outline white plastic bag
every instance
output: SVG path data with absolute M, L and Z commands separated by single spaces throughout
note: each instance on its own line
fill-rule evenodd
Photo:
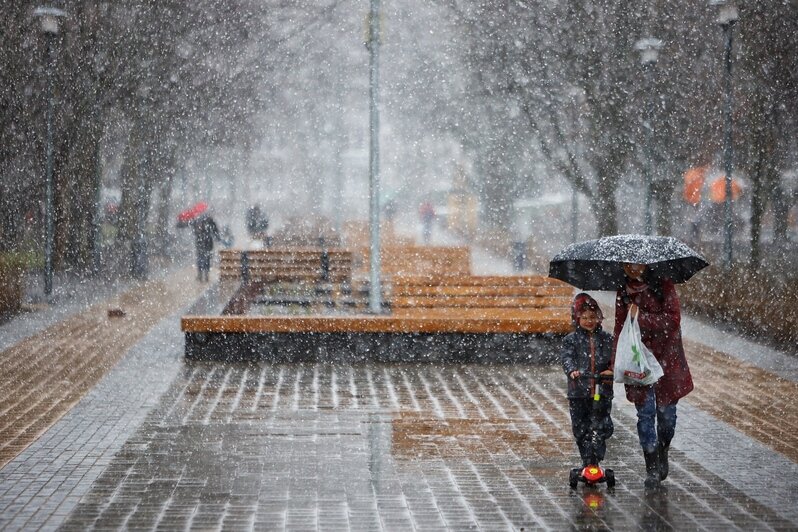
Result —
M 620 383 L 645 386 L 654 384 L 664 375 L 663 370 L 651 351 L 643 344 L 638 321 L 632 319 L 628 313 L 626 319 L 618 338 L 614 369 L 614 381 Z

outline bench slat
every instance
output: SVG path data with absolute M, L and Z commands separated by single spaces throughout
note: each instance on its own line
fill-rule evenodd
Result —
M 526 297 L 483 295 L 485 296 L 466 296 L 432 297 L 423 296 L 413 297 L 394 297 L 391 301 L 392 309 L 403 308 L 462 307 L 510 307 L 514 308 L 521 307 L 532 307 L 536 308 L 547 307 L 559 307 L 568 308 L 570 301 L 570 297 L 554 297 L 534 296 Z
M 247 270 L 251 273 L 255 272 L 268 273 L 278 272 L 283 273 L 322 272 L 322 268 L 317 264 L 308 267 L 294 266 L 279 266 L 275 267 L 269 266 L 258 266 L 254 267 L 250 266 Z M 233 273 L 240 272 L 241 268 L 240 266 L 236 267 L 224 265 L 219 269 L 221 271 Z M 343 273 L 345 274 L 351 272 L 351 269 L 341 267 L 331 266 L 328 271 L 332 273 L 337 272 Z
M 540 275 L 496 276 L 461 275 L 396 275 L 391 280 L 394 286 L 549 286 L 566 287 L 573 291 L 571 286 L 559 280 Z
M 288 282 L 320 282 L 323 273 L 319 272 L 306 272 L 302 273 L 290 272 L 250 272 L 250 278 L 253 279 Z M 350 278 L 347 273 L 330 272 L 322 282 L 347 282 Z M 240 276 L 239 272 L 233 273 L 223 272 L 220 277 L 223 279 L 238 279 Z
M 392 293 L 395 297 L 404 296 L 450 297 L 455 296 L 569 296 L 573 293 L 573 287 L 546 286 L 431 286 L 393 286 Z
M 523 333 L 528 334 L 565 333 L 571 330 L 570 320 L 565 320 L 558 316 L 539 316 L 534 318 L 513 320 L 484 318 L 430 318 L 361 315 L 357 316 L 341 316 L 309 317 L 291 316 L 269 317 L 244 317 L 226 316 L 202 317 L 186 316 L 181 319 L 181 330 L 190 333 L 324 333 L 434 333 Z
M 300 247 L 271 247 L 273 248 L 246 250 L 247 254 L 252 257 L 257 256 L 292 255 L 299 255 L 304 254 L 317 255 L 325 251 L 332 256 L 337 254 L 340 255 L 352 254 L 352 250 L 339 248 L 322 248 Z M 223 249 L 219 251 L 221 256 L 240 256 L 244 250 L 238 249 Z
M 428 274 L 436 274 L 442 272 L 448 275 L 468 275 L 470 271 L 470 249 L 466 246 L 453 247 L 449 246 L 387 246 L 382 248 L 380 253 L 382 273 L 388 275 L 403 275 L 423 273 Z M 360 269 L 364 271 L 368 269 L 370 252 L 368 248 L 361 248 L 358 253 Z
M 513 320 L 527 320 L 556 318 L 567 319 L 570 323 L 570 315 L 568 309 L 532 308 L 515 309 L 505 308 L 483 308 L 465 307 L 453 308 L 430 308 L 420 309 L 400 308 L 393 311 L 392 316 L 404 318 L 483 318 Z

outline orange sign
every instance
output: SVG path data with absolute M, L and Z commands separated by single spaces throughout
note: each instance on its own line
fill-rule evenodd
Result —
M 684 175 L 684 185 L 683 196 L 686 202 L 694 206 L 701 202 L 701 193 L 707 171 L 707 166 L 702 166 L 700 167 L 694 167 L 687 170 Z
M 726 181 L 725 176 L 720 176 L 713 180 L 710 186 L 710 198 L 713 203 L 723 203 L 726 199 Z M 731 200 L 734 201 L 738 199 L 742 191 L 742 187 L 737 180 L 732 179 L 731 184 Z

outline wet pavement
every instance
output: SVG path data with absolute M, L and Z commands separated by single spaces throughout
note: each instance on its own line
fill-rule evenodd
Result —
M 566 475 L 578 460 L 568 418 L 564 378 L 556 366 L 520 364 L 283 363 L 231 364 L 183 361 L 179 317 L 203 287 L 175 277 L 174 289 L 141 286 L 135 292 L 160 301 L 157 312 L 130 337 L 121 326 L 85 328 L 81 357 L 100 351 L 116 359 L 87 364 L 73 374 L 87 373 L 89 367 L 102 367 L 94 384 L 81 384 L 81 400 L 72 401 L 0 470 L 0 527 L 7 529 L 190 529 L 386 530 L 691 529 L 798 530 L 798 442 L 795 369 L 797 358 L 763 349 L 737 349 L 743 341 L 723 334 L 714 336 L 696 322 L 686 324 L 687 350 L 696 381 L 696 391 L 680 403 L 677 433 L 671 452 L 671 473 L 662 490 L 648 493 L 642 487 L 644 467 L 636 435 L 634 410 L 617 386 L 613 414 L 616 430 L 609 442 L 606 466 L 613 467 L 619 483 L 611 494 L 606 488 L 569 490 Z M 21 360 L 43 350 L 45 329 L 1 352 Z M 18 382 L 28 404 L 54 383 L 33 388 L 36 376 Z M 21 397 L 18 390 L 3 395 L 5 399 Z M 78 379 L 58 378 L 59 386 Z M 61 356 L 54 346 L 48 356 Z
M 25 328 L 38 326 L 38 330 L 0 352 L 0 389 L 5 390 L 0 402 L 0 465 L 5 464 L 46 430 L 93 388 L 124 355 L 127 350 L 138 342 L 152 327 L 177 308 L 176 301 L 198 297 L 205 287 L 193 282 L 191 272 L 187 268 L 166 279 L 138 283 L 128 290 L 112 295 L 106 300 L 74 309 L 73 313 L 53 320 L 43 319 L 33 320 L 33 325 L 22 319 L 20 325 Z M 8 325 L 1 328 L 12 336 L 14 326 Z
M 657 528 L 692 529 L 794 529 L 794 480 L 785 491 L 762 485 L 762 503 L 737 486 L 749 480 L 744 469 L 720 475 L 703 466 L 701 457 L 718 451 L 700 444 L 716 428 L 683 422 L 672 453 L 672 472 L 662 491 L 648 494 L 642 489 L 642 464 L 630 409 L 621 407 L 615 410 L 616 428 L 605 463 L 614 467 L 619 484 L 612 494 L 605 489 L 570 491 L 565 474 L 576 460 L 560 372 L 550 367 L 520 367 L 516 365 L 422 365 L 370 364 L 342 366 L 320 364 L 244 365 L 196 363 L 184 365 L 159 403 L 132 434 L 67 517 L 61 529 L 112 528 L 284 529 L 297 530 L 530 529 L 604 526 L 615 529 Z M 743 437 L 732 437 L 726 444 L 744 445 Z M 780 497 L 784 513 L 773 507 Z M 696 442 L 694 430 L 703 431 Z

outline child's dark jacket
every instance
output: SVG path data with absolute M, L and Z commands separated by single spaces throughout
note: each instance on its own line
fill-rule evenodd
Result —
M 591 397 L 591 387 L 592 379 L 588 376 L 609 369 L 612 360 L 613 338 L 599 326 L 592 333 L 580 327 L 564 338 L 561 350 L 561 361 L 563 370 L 567 376 L 575 370 L 581 371 L 583 377 L 576 379 L 568 378 L 568 398 L 586 398 Z M 612 379 L 602 380 L 598 391 L 604 397 L 612 397 Z

